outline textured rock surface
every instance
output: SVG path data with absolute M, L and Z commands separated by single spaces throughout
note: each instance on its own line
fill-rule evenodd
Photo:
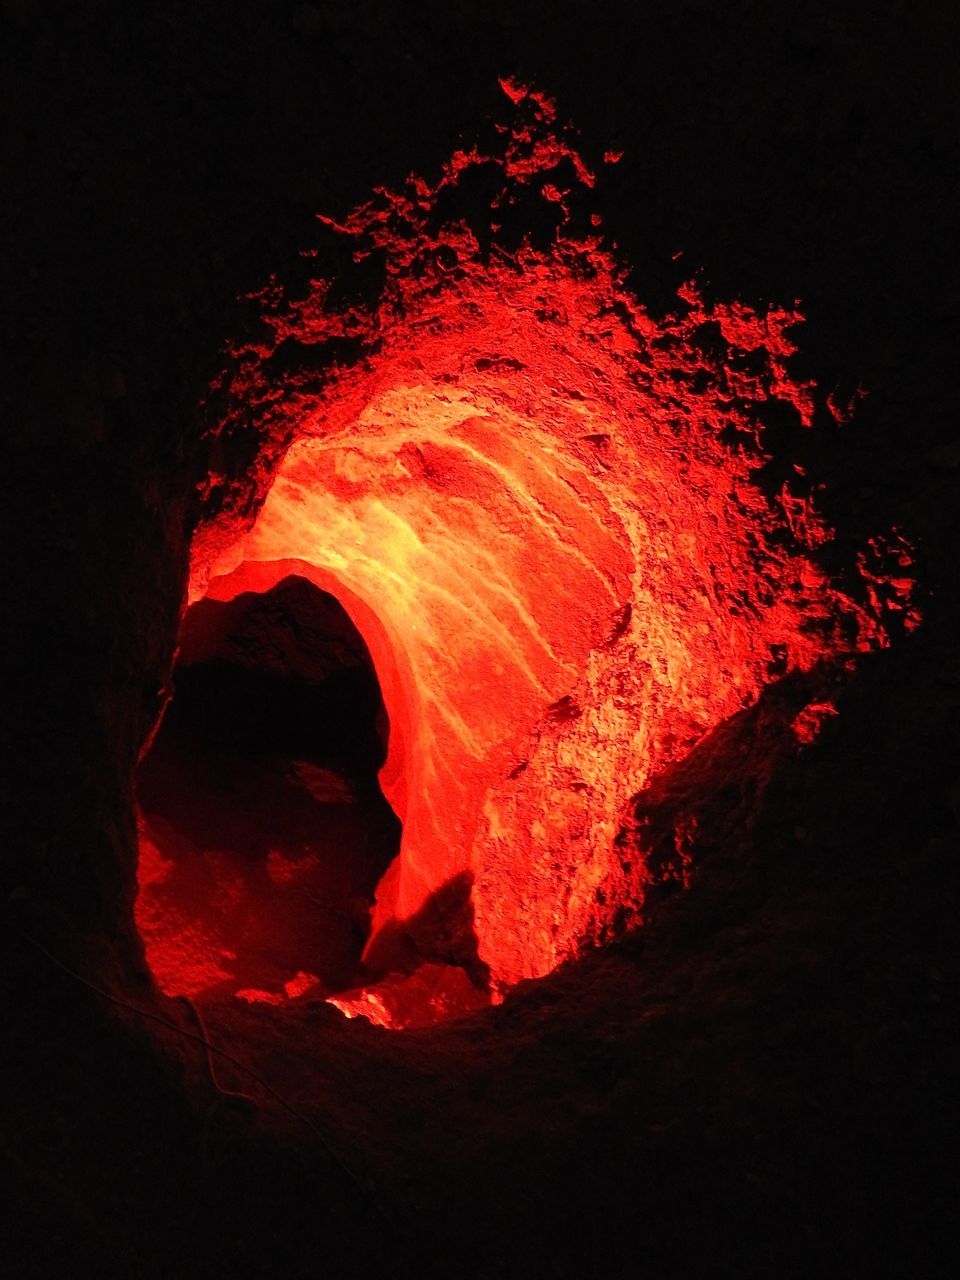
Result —
M 355 262 L 379 264 L 380 293 L 345 308 L 335 298 L 348 277 L 322 267 L 306 282 L 287 265 L 251 298 L 255 334 L 235 337 L 215 389 L 211 433 L 224 447 L 254 434 L 264 445 L 249 473 L 211 472 L 191 557 L 190 598 L 228 601 L 296 571 L 341 599 L 366 641 L 382 683 L 391 734 L 381 784 L 404 828 L 399 854 L 379 884 L 365 961 L 380 972 L 409 964 L 411 921 L 452 884 L 469 881 L 477 957 L 495 999 L 518 980 L 543 976 L 598 934 L 611 936 L 638 919 L 652 878 L 640 828 L 624 829 L 626 808 L 706 737 L 780 679 L 792 679 L 795 733 L 807 743 L 834 708 L 829 695 L 858 657 L 917 629 L 912 550 L 899 531 L 880 531 L 853 555 L 824 520 L 807 467 L 769 451 L 770 422 L 833 434 L 851 412 L 791 369 L 800 310 L 706 300 L 692 282 L 679 287 L 672 312 L 657 319 L 623 283 L 624 265 L 600 236 L 603 187 L 544 93 L 506 77 L 499 143 L 457 149 L 434 182 L 412 175 L 398 191 L 382 189 L 340 223 L 322 217 L 335 246 L 349 245 Z M 696 836 L 689 823 L 674 838 L 690 857 Z M 761 473 L 773 463 L 790 477 L 777 486 Z M 487 208 L 471 193 L 478 174 L 487 188 Z
M 474 1276 L 952 1276 L 955 1272 L 955 1034 L 960 673 L 956 660 L 958 473 L 935 462 L 956 438 L 956 15 L 953 6 L 706 5 L 697 0 L 597 12 L 573 5 L 429 4 L 416 16 L 396 4 L 82 6 L 10 3 L 0 8 L 4 124 L 2 225 L 6 598 L 3 900 L 5 1269 L 16 1276 L 287 1276 L 400 1274 Z M 664 893 L 649 927 L 462 1023 L 395 1036 L 329 1009 L 226 1007 L 205 1014 L 206 1031 L 261 1081 L 187 1037 L 202 1030 L 184 1001 L 163 1001 L 148 983 L 132 925 L 133 771 L 169 682 L 196 492 L 209 470 L 244 469 L 242 438 L 210 457 L 195 410 L 237 319 L 231 300 L 307 241 L 317 207 L 350 210 L 375 183 L 434 168 L 493 106 L 505 70 L 537 78 L 597 147 L 624 149 L 608 190 L 608 223 L 655 310 L 701 265 L 719 297 L 803 300 L 808 372 L 846 404 L 859 384 L 869 392 L 848 427 L 825 440 L 774 422 L 785 450 L 827 481 L 826 514 L 854 548 L 879 528 L 900 523 L 918 541 L 926 624 L 909 643 L 868 659 L 814 744 L 771 754 L 757 745 L 762 703 L 730 728 L 739 758 L 706 800 L 675 775 L 635 818 L 673 859 L 676 813 L 699 817 L 701 858 L 687 894 Z M 48 959 L 25 934 L 105 990 L 179 1026 L 181 1034 L 104 999 Z

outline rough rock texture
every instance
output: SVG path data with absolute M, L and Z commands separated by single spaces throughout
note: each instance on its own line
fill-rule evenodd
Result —
M 384 758 L 384 714 L 379 688 L 362 641 L 336 600 L 292 576 L 267 593 L 243 595 L 227 604 L 207 599 L 188 611 L 181 626 L 173 696 L 137 771 L 139 849 L 135 918 L 153 975 L 166 995 L 244 994 L 244 998 L 277 1001 L 311 988 L 337 991 L 356 985 L 376 885 L 396 852 L 400 826 L 379 790 L 376 773 Z
M 953 6 L 704 4 L 697 0 L 652 6 L 389 5 L 95 5 L 75 9 L 9 0 L 1 7 L 4 192 L 1 212 L 7 585 L 3 897 L 5 1046 L 3 1255 L 11 1275 L 206 1276 L 426 1274 L 476 1276 L 946 1276 L 954 1273 L 958 780 L 960 776 L 955 361 L 960 295 L 956 271 L 957 33 Z M 843 404 L 865 388 L 855 419 L 827 441 L 775 423 L 785 449 L 824 478 L 827 516 L 852 546 L 896 523 L 916 541 L 926 624 L 913 638 L 866 661 L 813 744 L 756 761 L 757 708 L 729 729 L 740 760 L 706 798 L 681 775 L 635 819 L 650 832 L 675 830 L 674 812 L 695 808 L 702 836 L 688 891 L 663 900 L 646 928 L 457 1025 L 394 1035 L 327 1009 L 222 1008 L 199 1019 L 183 1001 L 163 1001 L 148 983 L 132 927 L 133 769 L 168 684 L 197 486 L 211 467 L 196 408 L 235 320 L 231 300 L 304 242 L 317 207 L 347 212 L 374 184 L 432 168 L 489 111 L 509 70 L 547 86 L 596 148 L 624 149 L 609 196 L 608 223 L 654 309 L 701 265 L 719 296 L 804 302 L 808 371 Z M 209 1035 L 246 1070 L 188 1037 Z M 76 975 L 144 1012 L 136 1014 L 85 986 Z M 727 749 L 705 743 L 707 775 Z
M 548 95 L 507 76 L 497 141 L 458 147 L 433 181 L 411 174 L 399 190 L 383 189 L 341 221 L 321 217 L 325 235 L 252 294 L 249 330 L 233 337 L 211 400 L 209 429 L 224 458 L 204 487 L 204 512 L 192 545 L 189 596 L 229 600 L 296 571 L 340 598 L 366 640 L 382 685 L 391 738 L 380 782 L 404 828 L 399 854 L 378 886 L 366 961 L 384 971 L 409 958 L 410 922 L 452 884 L 468 881 L 477 956 L 494 996 L 581 953 L 585 939 L 639 918 L 651 876 L 639 828 L 622 829 L 628 805 L 702 740 L 776 681 L 792 678 L 797 737 L 811 742 L 844 670 L 918 625 L 910 544 L 898 530 L 881 531 L 854 553 L 836 537 L 816 504 L 822 481 L 767 446 L 769 424 L 790 425 L 834 435 L 851 413 L 794 369 L 802 310 L 707 299 L 694 282 L 683 284 L 668 315 L 656 317 L 622 281 L 626 266 L 602 234 L 605 176 L 591 169 Z M 344 307 L 344 287 L 373 262 L 380 285 Z M 252 434 L 263 442 L 253 467 L 231 463 Z M 354 272 L 324 264 L 348 244 Z M 689 825 L 675 835 L 685 849 L 696 842 Z

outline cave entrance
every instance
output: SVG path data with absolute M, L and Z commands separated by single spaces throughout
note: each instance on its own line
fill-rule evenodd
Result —
M 400 823 L 383 794 L 377 777 L 387 755 L 388 723 L 380 686 L 365 642 L 339 601 L 304 577 L 291 573 L 264 591 L 245 591 L 228 600 L 203 598 L 189 608 L 182 626 L 171 701 L 138 770 L 140 864 L 137 920 L 153 974 L 166 994 L 216 997 L 232 995 L 275 1003 L 306 993 L 323 996 L 348 989 L 362 981 L 361 960 L 375 888 L 400 846 Z

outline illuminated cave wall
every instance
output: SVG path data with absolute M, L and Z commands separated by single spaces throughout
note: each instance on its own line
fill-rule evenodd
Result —
M 400 853 L 379 885 L 365 957 L 372 975 L 408 964 L 411 931 L 420 958 L 465 963 L 464 929 L 494 992 L 549 971 L 614 919 L 629 924 L 642 910 L 647 875 L 642 861 L 621 859 L 617 841 L 631 799 L 721 722 L 754 702 L 767 682 L 884 644 L 884 618 L 896 611 L 910 620 L 908 558 L 900 547 L 897 571 L 873 574 L 873 596 L 848 592 L 820 566 L 819 551 L 832 535 L 813 507 L 804 474 L 774 495 L 760 489 L 764 409 L 775 403 L 812 427 L 816 390 L 789 371 L 796 311 L 706 303 L 692 285 L 682 290 L 675 314 L 655 320 L 633 297 L 582 198 L 597 181 L 556 123 L 550 101 L 507 83 L 517 114 L 496 155 L 460 152 L 434 187 L 412 178 L 401 192 L 383 192 L 329 232 L 383 270 L 377 302 L 338 307 L 322 272 L 292 297 L 274 280 L 258 295 L 259 335 L 232 347 L 228 369 L 211 400 L 220 451 L 255 423 L 262 453 L 243 484 L 214 471 L 206 498 L 216 507 L 194 543 L 190 601 L 267 590 L 293 572 L 338 598 L 367 644 L 391 723 L 382 789 L 404 825 Z M 437 211 L 476 174 L 497 178 L 485 230 Z M 556 216 L 549 240 L 497 244 L 501 226 L 532 197 Z

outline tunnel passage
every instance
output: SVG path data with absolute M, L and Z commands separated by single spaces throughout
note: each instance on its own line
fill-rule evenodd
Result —
M 231 348 L 210 396 L 210 468 L 190 558 L 190 602 L 267 593 L 292 573 L 337 596 L 374 661 L 391 730 L 378 781 L 403 828 L 401 845 L 376 885 L 358 989 L 330 996 L 341 1010 L 399 1028 L 472 1006 L 479 985 L 491 1001 L 641 921 L 652 872 L 641 822 L 644 792 L 782 678 L 850 664 L 856 655 L 887 644 L 889 618 L 915 627 L 906 547 L 875 538 L 857 559 L 861 582 L 844 581 L 821 550 L 833 539 L 804 466 L 783 459 L 781 488 L 771 488 L 763 436 L 771 414 L 806 432 L 825 407 L 792 365 L 797 309 L 711 300 L 692 282 L 679 287 L 675 311 L 656 317 L 634 296 L 587 200 L 597 181 L 544 96 L 507 80 L 502 87 L 518 113 L 492 152 L 456 151 L 434 185 L 413 175 L 399 192 L 383 189 L 341 221 L 320 220 L 356 266 L 377 261 L 378 295 L 341 289 L 309 249 L 288 289 L 278 277 L 249 296 L 256 323 Z M 513 242 L 508 223 L 544 203 L 554 211 L 554 233 Z M 682 866 L 696 825 L 686 814 L 670 838 Z M 497 190 L 486 210 L 469 195 L 480 169 Z M 813 724 L 833 706 L 819 698 L 808 709 Z M 471 217 L 450 213 L 462 195 Z M 440 991 L 456 975 L 456 1000 Z M 260 451 L 250 464 L 251 429 Z
M 166 993 L 196 996 L 234 994 L 267 1001 L 311 991 L 326 995 L 357 983 L 374 889 L 400 842 L 400 824 L 380 790 L 377 776 L 386 754 L 388 727 L 380 689 L 366 645 L 337 599 L 304 578 L 290 574 L 264 592 L 246 591 L 229 600 L 201 599 L 186 612 L 181 632 L 172 700 L 137 774 L 140 815 L 140 889 L 136 916 L 152 971 Z

